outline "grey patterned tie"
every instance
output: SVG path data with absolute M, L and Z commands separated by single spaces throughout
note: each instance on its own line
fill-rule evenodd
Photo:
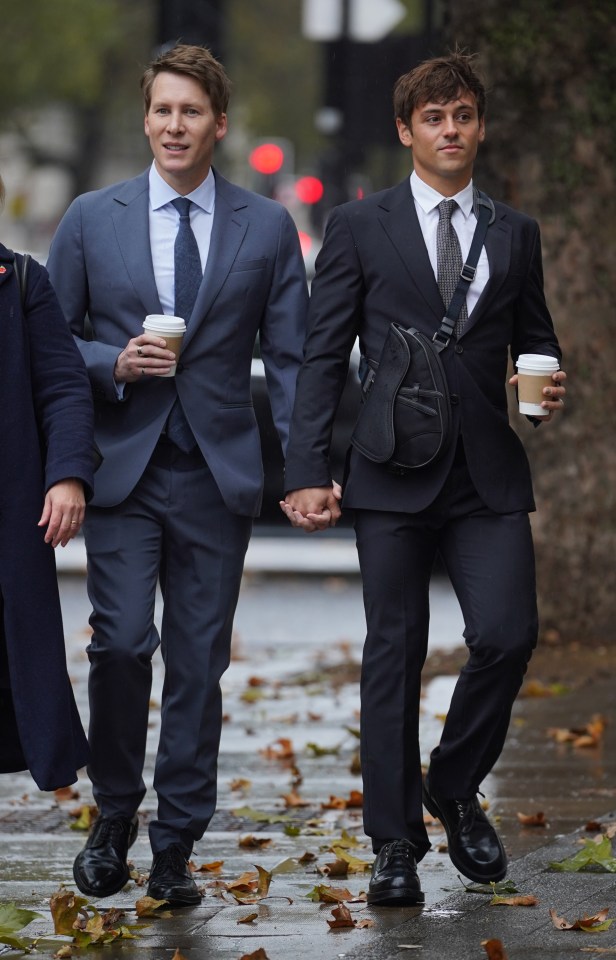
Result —
M 183 318 L 188 325 L 203 276 L 202 272 L 198 245 L 190 223 L 190 208 L 192 201 L 184 197 L 179 197 L 171 201 L 181 217 L 174 247 L 175 315 Z M 168 417 L 166 431 L 169 438 L 179 449 L 186 453 L 191 453 L 196 443 L 178 397 L 175 402 Z
M 451 217 L 457 205 L 456 200 L 444 200 L 438 205 L 439 215 L 439 221 L 437 229 L 437 283 L 446 309 L 448 308 L 458 283 L 463 264 L 460 245 L 456 232 L 451 223 Z M 468 317 L 466 300 L 456 321 L 455 332 L 456 338 L 461 335 Z

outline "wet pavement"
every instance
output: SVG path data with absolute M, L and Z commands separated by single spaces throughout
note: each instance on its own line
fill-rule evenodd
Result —
M 506 749 L 482 789 L 511 859 L 509 876 L 522 894 L 534 894 L 540 902 L 534 907 L 490 906 L 490 896 L 466 891 L 443 849 L 445 838 L 439 824 L 429 827 L 433 847 L 419 868 L 426 901 L 425 909 L 370 909 L 360 898 L 370 879 L 360 862 L 347 877 L 333 878 L 322 872 L 338 857 L 330 848 L 351 841 L 353 855 L 369 864 L 372 855 L 362 830 L 360 809 L 348 803 L 362 784 L 356 769 L 359 665 L 364 629 L 360 585 L 356 576 L 271 576 L 251 572 L 245 579 L 237 614 L 233 662 L 223 681 L 225 714 L 219 771 L 219 805 L 207 835 L 194 849 L 194 866 L 223 861 L 219 871 L 196 873 L 204 895 L 201 906 L 149 921 L 136 940 L 121 940 L 105 948 L 104 957 L 158 960 L 175 956 L 237 960 L 262 950 L 269 960 L 400 957 L 409 954 L 428 959 L 486 957 L 481 941 L 499 938 L 510 960 L 579 957 L 598 948 L 616 953 L 616 928 L 594 933 L 556 930 L 549 916 L 550 907 L 571 921 L 606 907 L 616 917 L 616 876 L 604 873 L 555 873 L 548 864 L 576 853 L 582 839 L 600 831 L 588 821 L 600 819 L 608 826 L 616 809 L 616 701 L 613 678 L 602 673 L 568 693 L 518 699 Z M 92 802 L 86 776 L 75 787 L 79 795 L 64 801 L 38 791 L 27 773 L 0 777 L 0 905 L 12 902 L 42 914 L 25 931 L 30 937 L 52 932 L 48 898 L 63 885 L 73 890 L 72 861 L 85 840 L 85 832 L 73 829 L 79 809 Z M 82 577 L 62 575 L 61 584 L 69 665 L 82 718 L 87 719 L 87 601 Z M 438 581 L 433 589 L 431 650 L 452 650 L 460 644 L 461 621 L 448 584 Z M 456 677 L 442 675 L 427 682 L 423 703 L 421 738 L 424 760 L 437 740 Z M 268 898 L 256 903 L 239 903 L 224 887 L 256 865 L 273 873 Z M 335 904 L 314 902 L 308 896 L 319 885 L 347 888 L 352 919 L 373 924 L 330 930 Z M 548 729 L 584 728 L 597 713 L 612 721 L 594 747 L 558 743 Z M 131 854 L 138 882 L 150 867 L 146 824 L 156 805 L 150 788 L 140 812 L 142 828 Z M 162 670 L 157 660 L 145 778 L 150 786 L 157 735 Z M 97 903 L 98 908 L 121 907 L 133 923 L 135 901 L 144 895 L 145 888 L 132 881 L 118 896 Z M 545 826 L 522 826 L 517 814 L 544 814 Z M 256 837 L 253 850 L 238 846 L 245 835 Z M 526 685 L 527 692 L 549 692 L 533 681 Z M 51 957 L 56 946 L 38 951 Z

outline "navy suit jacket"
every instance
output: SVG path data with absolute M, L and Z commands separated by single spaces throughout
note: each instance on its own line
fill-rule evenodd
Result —
M 334 209 L 328 223 L 313 282 L 304 365 L 300 371 L 286 467 L 285 490 L 330 484 L 328 457 L 332 421 L 344 383 L 350 351 L 357 337 L 362 354 L 378 361 L 390 322 L 413 326 L 431 336 L 440 325 L 444 308 L 419 224 L 409 182 L 407 178 L 398 186 Z M 452 415 L 462 435 L 469 469 L 480 496 L 489 507 L 500 513 L 534 509 L 530 469 L 522 444 L 508 422 L 506 383 L 509 352 L 515 360 L 520 353 L 541 353 L 560 358 L 560 351 L 544 296 L 539 228 L 534 220 L 496 202 L 496 217 L 484 240 L 491 274 L 459 341 L 452 340 L 442 354 L 453 402 Z M 344 485 L 343 507 L 416 512 L 428 506 L 438 494 L 451 467 L 455 451 L 453 446 L 446 457 L 434 464 L 399 476 L 351 450 Z
M 119 399 L 113 376 L 115 361 L 130 339 L 142 333 L 145 315 L 162 312 L 153 271 L 149 235 L 149 182 L 147 170 L 138 177 L 76 198 L 65 214 L 54 237 L 47 266 L 57 295 L 86 363 L 94 396 L 96 439 L 104 459 L 96 477 L 93 505 L 111 506 L 124 501 L 141 477 L 177 396 L 228 508 L 235 513 L 255 517 L 261 508 L 263 481 L 260 441 L 249 387 L 254 342 L 258 334 L 274 418 L 284 450 L 287 442 L 297 371 L 301 362 L 308 294 L 297 230 L 287 211 L 279 204 L 229 183 L 215 171 L 216 199 L 210 251 L 204 277 L 186 333 L 175 378 L 150 377 L 124 386 L 123 399 Z

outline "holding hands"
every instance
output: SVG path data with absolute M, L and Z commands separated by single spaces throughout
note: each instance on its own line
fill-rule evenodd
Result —
M 282 510 L 289 520 L 292 526 L 300 528 L 309 533 L 335 526 L 341 515 L 341 510 L 339 505 L 342 495 L 342 490 L 340 484 L 333 482 L 331 487 L 321 487 L 305 488 L 292 491 L 288 494 L 285 500 L 279 502 Z

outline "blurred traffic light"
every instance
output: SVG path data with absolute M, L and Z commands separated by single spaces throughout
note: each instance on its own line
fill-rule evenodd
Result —
M 314 176 L 302 176 L 297 179 L 294 185 L 295 193 L 300 202 L 311 205 L 317 203 L 322 199 L 324 192 L 324 186 L 321 180 Z
M 249 161 L 250 165 L 257 173 L 267 175 L 278 173 L 283 167 L 285 158 L 283 149 L 278 143 L 264 142 L 253 148 L 249 155 Z

